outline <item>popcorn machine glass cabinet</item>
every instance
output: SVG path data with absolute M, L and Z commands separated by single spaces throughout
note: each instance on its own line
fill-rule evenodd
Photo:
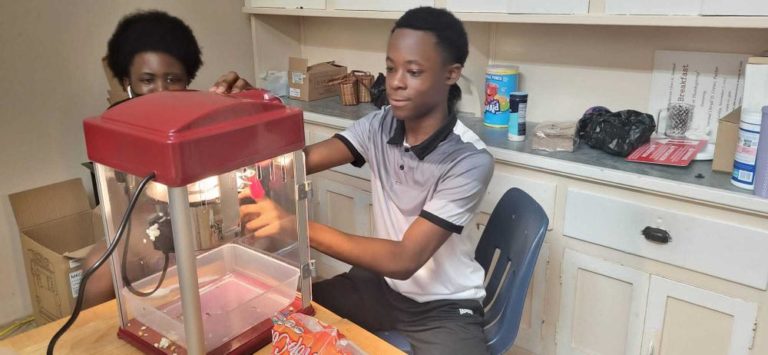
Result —
M 298 151 L 283 155 L 221 175 L 208 177 L 187 186 L 189 198 L 188 212 L 192 219 L 191 232 L 184 237 L 194 240 L 205 348 L 208 353 L 227 353 L 264 336 L 271 328 L 271 315 L 286 308 L 307 309 L 311 300 L 309 270 L 309 245 L 307 235 L 307 216 L 306 185 L 303 153 Z M 121 325 L 119 336 L 146 351 L 183 354 L 186 342 L 177 270 L 175 266 L 175 250 L 168 200 L 168 191 L 165 185 L 151 182 L 144 190 L 135 207 L 121 244 L 111 258 L 112 277 L 116 289 Z M 102 195 L 105 229 L 111 242 L 125 209 L 141 178 L 125 174 L 97 163 L 98 184 Z M 273 201 L 291 217 L 282 221 L 279 234 L 267 237 L 256 237 L 246 232 L 240 222 L 239 209 L 241 205 L 256 203 L 266 198 Z

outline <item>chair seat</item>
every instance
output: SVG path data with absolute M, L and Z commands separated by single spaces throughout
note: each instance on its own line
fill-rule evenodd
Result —
M 391 330 L 389 331 L 380 331 L 375 333 L 375 335 L 407 354 L 412 355 L 413 351 L 409 342 L 407 338 L 401 333 L 397 331 Z

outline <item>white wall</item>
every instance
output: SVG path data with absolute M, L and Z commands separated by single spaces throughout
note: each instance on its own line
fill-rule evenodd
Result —
M 242 0 L 176 0 L 154 1 L 144 0 L 78 1 L 26 0 L 22 1 L 3 1 L 0 12 L 0 284 L 0 325 L 27 315 L 32 311 L 28 293 L 17 227 L 7 198 L 8 194 L 74 177 L 81 177 L 89 189 L 90 177 L 80 163 L 86 161 L 81 121 L 85 117 L 99 114 L 106 108 L 107 86 L 100 60 L 106 51 L 106 44 L 119 19 L 124 15 L 137 9 L 161 9 L 181 18 L 192 28 L 203 50 L 204 64 L 191 88 L 206 89 L 220 74 L 233 69 L 253 82 L 253 54 L 248 16 L 241 13 Z

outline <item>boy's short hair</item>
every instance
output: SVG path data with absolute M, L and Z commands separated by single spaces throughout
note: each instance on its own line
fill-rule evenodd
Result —
M 447 10 L 430 7 L 418 7 L 408 11 L 397 20 L 391 32 L 400 28 L 417 30 L 430 32 L 435 35 L 439 47 L 443 50 L 445 57 L 449 62 L 449 64 L 457 63 L 463 66 L 468 56 L 468 37 L 462 22 Z
M 153 10 L 136 12 L 122 18 L 116 28 L 108 43 L 107 63 L 110 69 L 119 80 L 129 77 L 129 68 L 136 54 L 152 51 L 165 53 L 173 57 L 182 64 L 190 81 L 195 77 L 197 72 L 202 65 L 201 50 L 191 29 L 180 19 L 161 11 Z

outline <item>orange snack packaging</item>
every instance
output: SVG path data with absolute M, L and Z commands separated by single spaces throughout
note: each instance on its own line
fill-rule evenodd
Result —
M 359 355 L 366 354 L 361 349 L 342 335 L 337 328 L 328 325 L 311 316 L 299 313 L 292 313 L 286 316 L 281 313 L 272 318 L 274 325 L 272 331 L 272 354 L 279 355 Z

